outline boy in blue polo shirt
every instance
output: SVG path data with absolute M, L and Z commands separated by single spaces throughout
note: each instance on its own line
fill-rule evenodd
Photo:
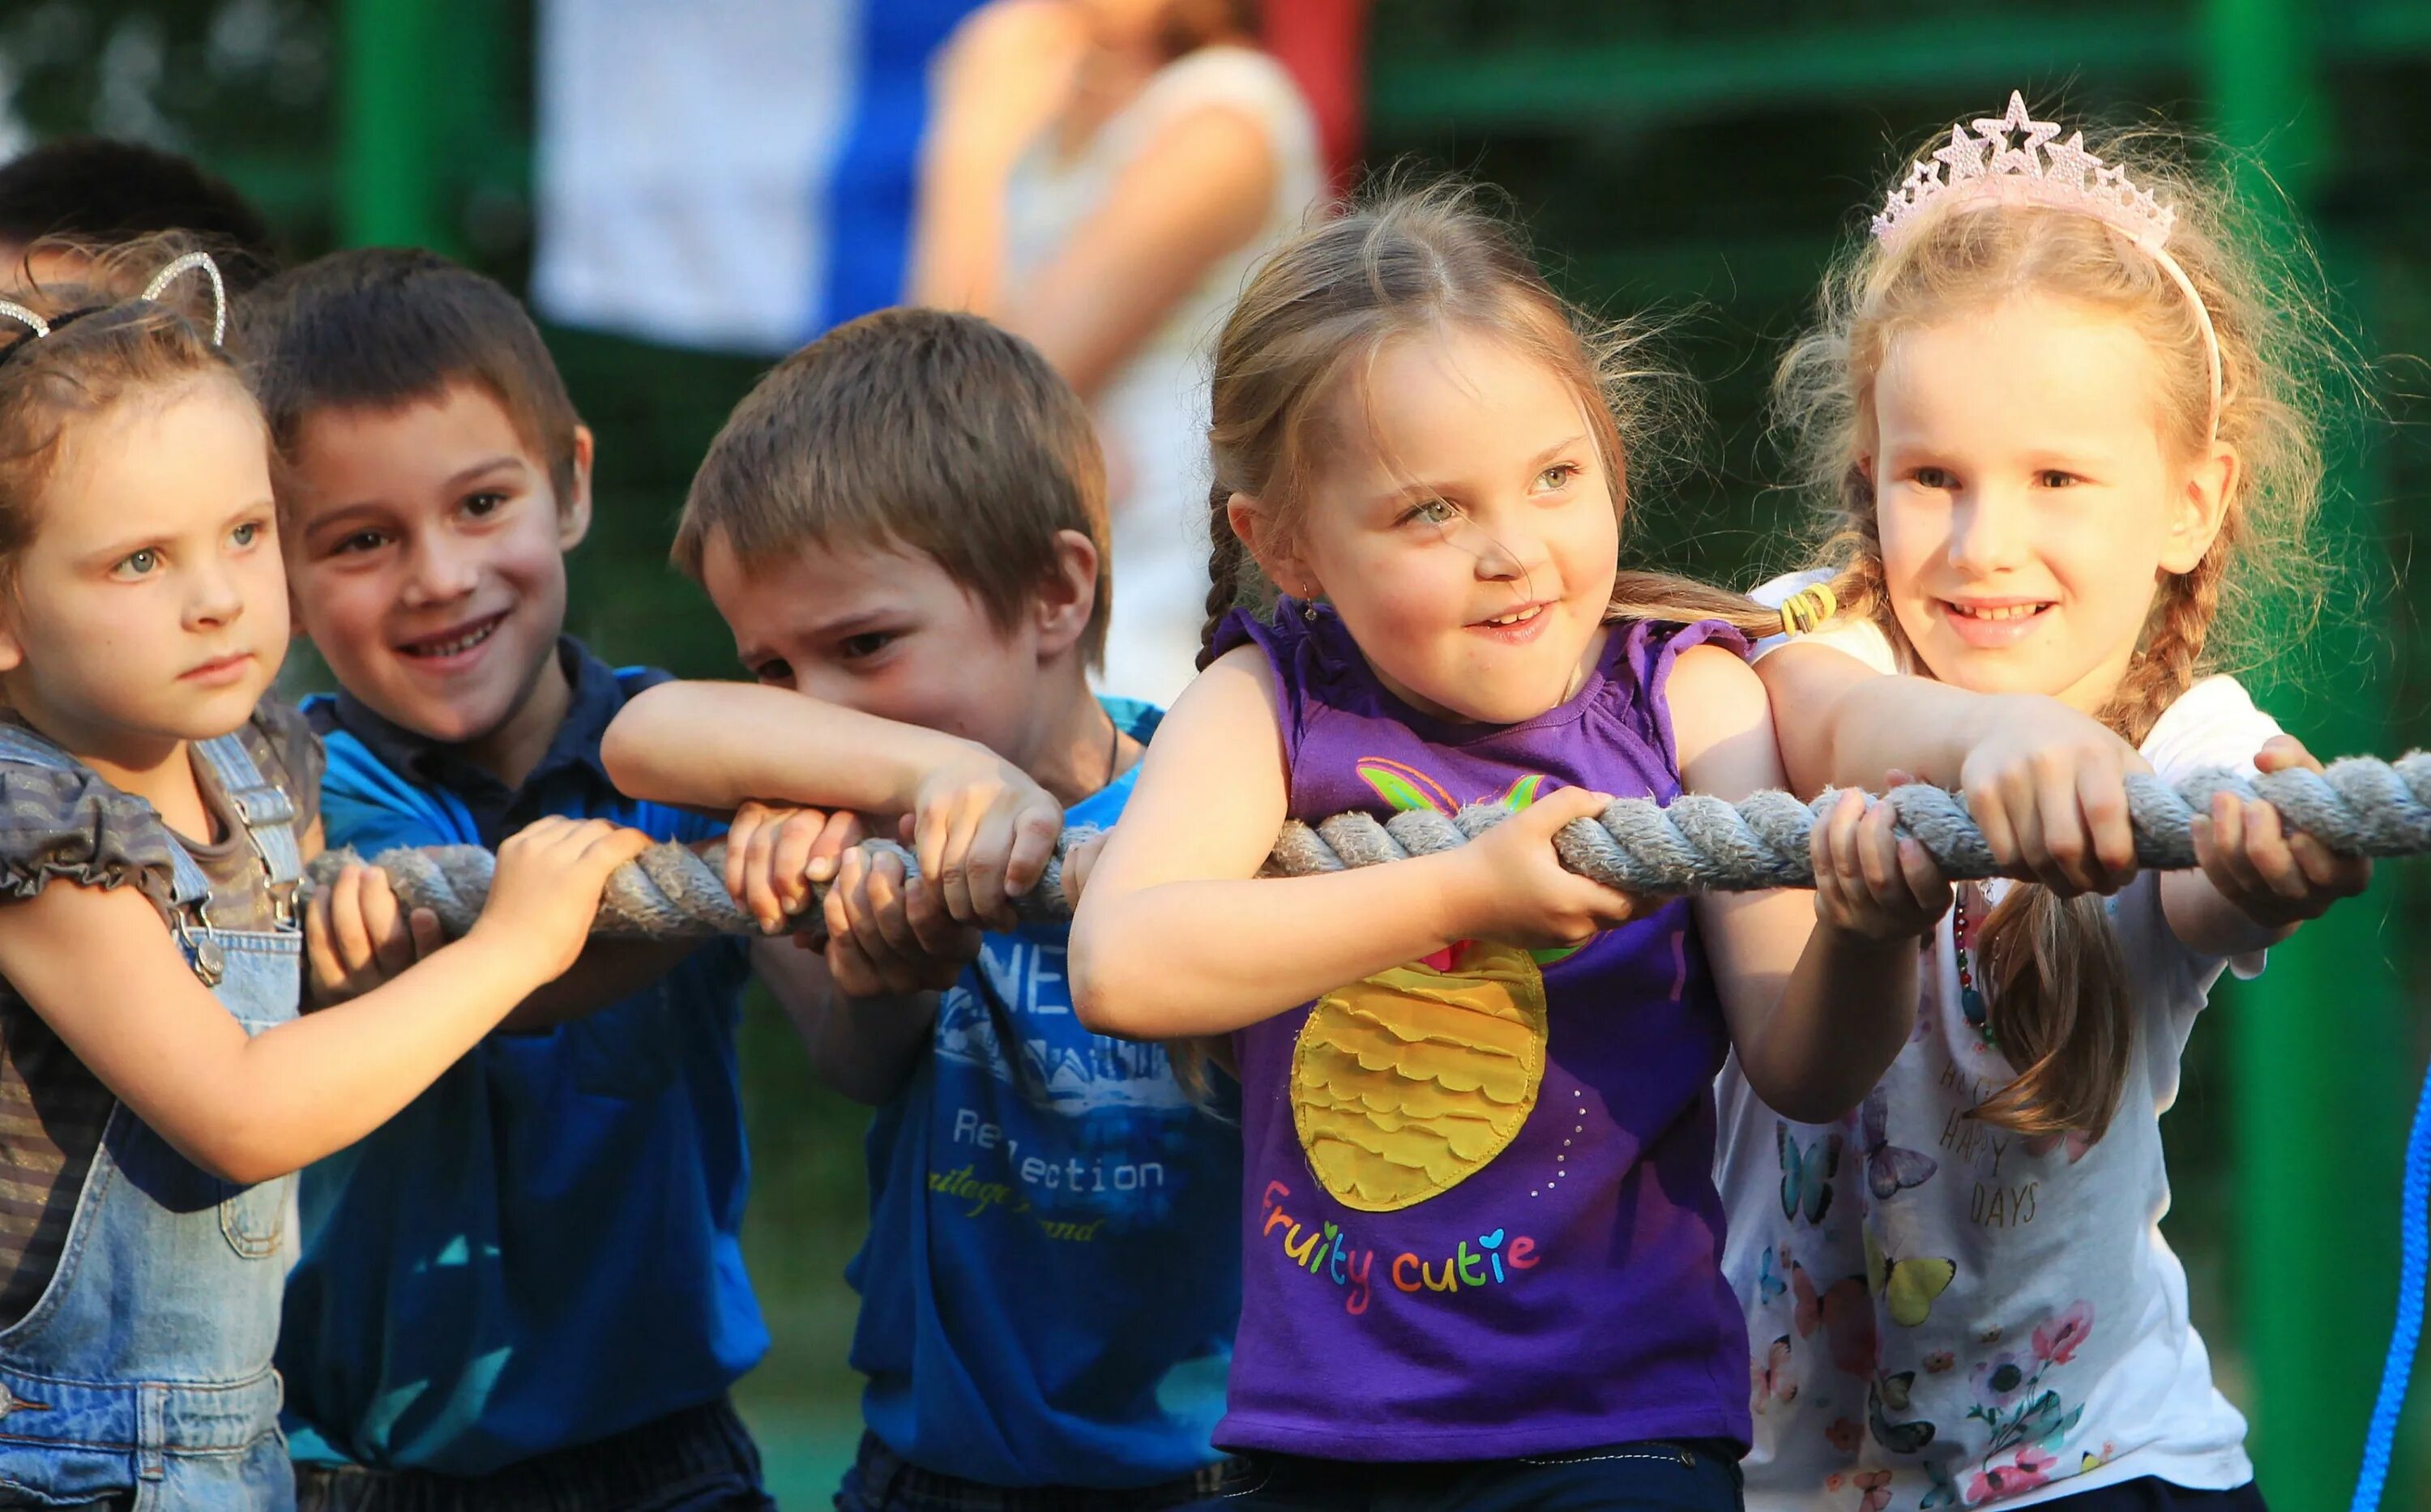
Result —
M 595 943 L 573 970 L 538 995 L 392 1123 L 302 1177 L 303 1254 L 290 1280 L 279 1354 L 302 1507 L 363 1512 L 388 1508 L 764 1508 L 758 1454 L 726 1396 L 768 1345 L 737 1244 L 747 1176 L 733 1045 L 746 948 L 728 940 L 696 948 Z M 718 825 L 617 794 L 600 764 L 601 733 L 629 698 L 664 674 L 612 670 L 563 634 L 566 551 L 587 528 L 592 446 L 533 324 L 503 288 L 426 252 L 345 251 L 286 274 L 250 298 L 243 330 L 274 435 L 283 541 L 297 615 L 344 690 L 306 707 L 329 753 L 322 804 L 333 848 L 495 842 L 539 815 L 601 815 L 679 842 L 710 838 Z M 312 916 L 309 948 L 323 998 L 362 990 L 412 958 L 414 937 L 377 872 L 348 879 Z
M 815 1064 L 830 1084 L 879 1107 L 867 1142 L 871 1231 L 848 1275 L 863 1298 L 851 1361 L 866 1377 L 863 1445 L 835 1501 L 841 1512 L 1175 1507 L 1216 1494 L 1222 1457 L 1211 1448 L 1238 1305 L 1239 1138 L 1184 1092 L 1162 1048 L 1090 1034 L 1071 1015 L 1062 929 L 1014 925 L 1004 900 L 1034 880 L 1060 827 L 1116 821 L 1157 713 L 1088 693 L 1109 601 L 1103 469 L 1084 408 L 1032 347 L 975 316 L 903 309 L 842 326 L 775 368 L 739 406 L 702 463 L 679 525 L 675 560 L 709 590 L 759 686 L 679 682 L 640 695 L 615 719 L 605 755 L 621 786 L 662 802 L 736 810 L 729 886 L 768 926 L 806 905 L 805 876 L 835 874 L 827 910 L 825 978 L 796 1013 Z M 929 886 L 849 849 L 837 864 L 819 859 L 828 808 L 861 812 L 890 830 L 906 815 Z M 791 818 L 750 800 L 813 807 Z

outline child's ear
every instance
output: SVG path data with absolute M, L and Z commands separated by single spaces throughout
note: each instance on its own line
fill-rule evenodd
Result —
M 588 427 L 578 423 L 574 431 L 573 461 L 568 496 L 559 502 L 559 536 L 562 550 L 571 550 L 585 538 L 592 517 L 592 480 L 595 439 Z
M 1056 532 L 1054 563 L 1039 589 L 1034 607 L 1041 659 L 1058 656 L 1081 642 L 1097 608 L 1098 574 L 1101 557 L 1096 543 L 1084 532 L 1066 529 Z
M 1232 493 L 1226 505 L 1226 516 L 1231 529 L 1270 583 L 1298 598 L 1312 599 L 1321 596 L 1322 586 L 1307 566 L 1294 540 L 1279 528 L 1272 512 L 1263 501 L 1246 494 Z
M 2171 574 L 2188 573 L 2201 562 L 2220 533 L 2239 476 L 2241 461 L 2234 446 L 2216 442 L 2208 454 L 2190 467 L 2172 504 L 2159 565 Z

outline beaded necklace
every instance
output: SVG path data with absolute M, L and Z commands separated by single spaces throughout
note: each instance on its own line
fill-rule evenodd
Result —
M 1954 890 L 1953 933 L 1962 1014 L 1985 1045 L 1997 1047 L 1997 1040 L 1989 1024 L 1986 999 L 1975 978 L 1976 959 L 1970 950 L 1969 898 L 1976 892 L 1974 884 L 1962 882 Z

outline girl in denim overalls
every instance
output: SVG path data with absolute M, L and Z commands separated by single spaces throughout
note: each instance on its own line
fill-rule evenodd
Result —
M 503 846 L 490 905 L 474 930 L 383 987 L 299 1022 L 298 882 L 321 835 L 278 780 L 309 793 L 318 762 L 293 715 L 261 701 L 289 637 L 261 419 L 218 339 L 226 324 L 218 274 L 206 256 L 156 241 L 91 260 L 78 283 L 0 299 L 0 1506 L 281 1508 L 293 1504 L 271 1359 L 292 1236 L 291 1172 L 376 1128 L 576 955 L 608 872 L 646 842 L 601 822 L 544 821 Z

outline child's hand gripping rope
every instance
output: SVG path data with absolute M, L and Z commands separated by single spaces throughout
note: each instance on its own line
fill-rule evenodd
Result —
M 1649 895 L 1812 886 L 1810 831 L 1839 798 L 1828 792 L 1810 804 L 1782 793 L 1759 793 L 1737 804 L 1688 794 L 1666 807 L 1642 799 L 1616 800 L 1593 819 L 1573 819 L 1553 837 L 1566 867 L 1620 891 Z M 2350 757 L 2319 773 L 2301 764 L 2251 778 L 2225 771 L 2193 773 L 2173 786 L 2145 773 L 2125 779 L 2138 865 L 2179 871 L 2201 865 L 2195 821 L 2218 795 L 2270 804 L 2283 823 L 2339 857 L 2396 856 L 2431 852 L 2431 754 L 2416 752 L 2394 763 Z M 661 844 L 612 876 L 594 932 L 658 938 L 759 932 L 759 926 L 729 895 L 714 849 L 707 859 L 677 846 Z M 1511 816 L 1501 805 L 1478 805 L 1457 815 L 1407 812 L 1382 822 L 1366 814 L 1340 815 L 1315 827 L 1287 824 L 1267 864 L 1280 876 L 1329 871 L 1444 850 Z M 492 862 L 478 847 L 443 847 L 385 852 L 376 858 L 406 909 L 429 908 L 451 937 L 468 928 L 487 892 Z M 1948 881 L 2008 875 L 1959 798 L 1939 788 L 1907 784 L 1884 798 L 1896 813 L 1898 837 L 1914 839 Z M 1078 834 L 1068 832 L 1016 908 L 1023 917 L 1047 921 L 1068 917 L 1062 865 Z M 314 884 L 327 886 L 356 855 L 336 850 L 313 865 Z M 918 873 L 903 848 L 870 841 L 906 860 L 906 877 Z

